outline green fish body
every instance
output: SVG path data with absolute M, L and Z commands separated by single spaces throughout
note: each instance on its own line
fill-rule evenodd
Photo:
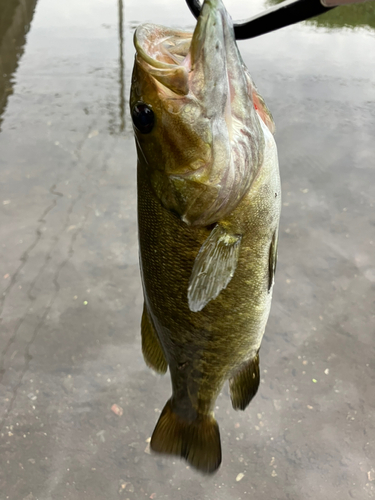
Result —
M 230 19 L 221 0 L 206 0 L 194 34 L 152 25 L 138 27 L 135 36 L 136 55 L 130 103 L 138 154 L 138 216 L 141 272 L 145 299 L 142 320 L 142 349 L 146 363 L 161 374 L 169 367 L 172 383 L 172 395 L 162 412 L 151 439 L 151 450 L 183 457 L 195 468 L 204 472 L 214 472 L 222 462 L 219 429 L 213 413 L 216 399 L 227 379 L 234 409 L 245 409 L 259 387 L 259 350 L 270 310 L 277 255 L 277 238 L 281 201 L 280 183 L 272 117 L 255 87 L 237 49 Z

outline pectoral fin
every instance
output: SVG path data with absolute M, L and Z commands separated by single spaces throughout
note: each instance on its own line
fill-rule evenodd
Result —
M 274 280 L 277 262 L 277 258 L 278 236 L 278 230 L 276 230 L 272 238 L 269 255 L 269 280 L 268 291 L 270 291 L 274 283 Z
M 148 313 L 146 305 L 144 306 L 141 323 L 142 347 L 143 356 L 146 364 L 157 372 L 163 374 L 166 372 L 168 366 L 163 352 L 158 338 L 151 320 Z
M 230 396 L 231 394 L 232 405 L 235 410 L 239 409 L 244 410 L 255 395 L 258 389 L 260 380 L 259 373 L 259 353 L 254 358 L 246 363 L 234 377 L 229 380 Z
M 206 306 L 208 302 L 216 298 L 222 290 L 226 288 L 233 276 L 237 266 L 241 239 L 241 235 L 234 235 L 229 233 L 222 227 L 218 224 L 212 231 L 210 235 L 202 246 L 195 260 L 189 283 L 188 292 L 188 301 L 190 310 L 194 312 L 200 311 Z

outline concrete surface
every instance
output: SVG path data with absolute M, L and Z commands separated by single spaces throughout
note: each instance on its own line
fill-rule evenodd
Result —
M 140 321 L 142 294 L 138 268 L 135 179 L 136 157 L 126 105 L 133 54 L 132 28 L 144 20 L 193 28 L 194 21 L 183 2 L 129 1 L 124 4 L 124 31 L 119 30 L 120 3 L 113 0 L 39 0 L 33 13 L 34 0 L 7 1 L 11 18 L 0 25 L 6 31 L 0 39 L 2 117 L 0 147 L 0 500 L 124 499 L 223 500 L 317 500 L 362 500 L 375 497 L 375 211 L 375 138 L 374 31 L 318 28 L 313 24 L 302 24 L 239 45 L 245 60 L 276 121 L 283 191 L 280 252 L 273 306 L 261 352 L 262 381 L 258 395 L 244 414 L 231 409 L 227 387 L 219 398 L 216 412 L 223 440 L 223 464 L 217 475 L 207 478 L 189 469 L 184 462 L 149 455 L 147 441 L 170 391 L 169 378 L 156 376 L 144 365 L 140 349 Z M 252 4 L 252 12 L 238 0 L 226 3 L 235 18 L 247 17 L 265 7 L 260 0 Z

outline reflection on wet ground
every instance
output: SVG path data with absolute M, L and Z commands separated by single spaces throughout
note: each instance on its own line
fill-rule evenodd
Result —
M 306 22 L 239 45 L 245 61 L 275 118 L 284 195 L 278 272 L 272 311 L 261 353 L 262 383 L 257 397 L 245 413 L 231 410 L 227 387 L 219 398 L 216 413 L 223 437 L 223 466 L 215 477 L 203 478 L 180 462 L 150 455 L 147 442 L 161 409 L 170 394 L 168 378 L 155 376 L 144 364 L 140 350 L 139 325 L 143 299 L 138 270 L 135 183 L 136 158 L 126 104 L 133 56 L 132 28 L 143 21 L 193 28 L 194 21 L 183 1 L 118 2 L 114 0 L 38 0 L 2 1 L 0 5 L 0 89 L 2 124 L 0 150 L 0 499 L 22 500 L 127 498 L 237 500 L 248 498 L 301 500 L 323 498 L 346 500 L 375 497 L 374 406 L 375 312 L 375 178 L 374 161 L 375 111 L 373 10 L 357 30 L 319 28 Z M 251 3 L 252 12 L 241 1 L 225 2 L 235 19 L 247 18 L 266 7 L 260 1 Z
M 23 53 L 27 32 L 29 31 L 37 0 L 2 0 L 0 7 L 0 126 L 1 124 L 1 117 L 6 106 L 8 97 L 12 92 L 13 83 L 12 79 L 13 75 L 17 68 L 19 60 Z

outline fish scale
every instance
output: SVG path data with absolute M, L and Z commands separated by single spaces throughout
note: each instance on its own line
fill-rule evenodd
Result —
M 271 115 L 257 91 L 237 49 L 230 18 L 220 0 L 206 0 L 193 36 L 176 30 L 175 39 L 186 51 L 182 63 L 170 64 L 161 59 L 157 38 L 173 37 L 172 29 L 151 25 L 141 26 L 135 33 L 136 56 L 130 102 L 138 155 L 138 219 L 141 272 L 145 302 L 141 326 L 143 354 L 148 365 L 163 374 L 169 368 L 172 384 L 172 396 L 163 409 L 151 439 L 151 448 L 154 452 L 180 456 L 201 472 L 212 474 L 221 464 L 221 448 L 219 428 L 214 416 L 215 401 L 227 379 L 234 409 L 245 409 L 257 391 L 259 383 L 259 350 L 270 310 L 277 253 L 277 236 L 280 213 L 281 197 L 276 146 L 271 132 L 274 128 Z M 212 84 L 212 79 L 227 78 L 231 85 L 223 85 L 211 95 L 221 104 L 210 102 L 201 83 Z M 208 55 L 216 38 L 222 40 L 218 46 L 225 63 L 219 67 L 212 65 Z M 199 175 L 195 173 L 196 164 L 200 164 Z M 229 99 L 232 106 L 223 105 Z M 147 108 L 147 115 L 139 116 Z M 189 113 L 182 112 L 189 106 Z

